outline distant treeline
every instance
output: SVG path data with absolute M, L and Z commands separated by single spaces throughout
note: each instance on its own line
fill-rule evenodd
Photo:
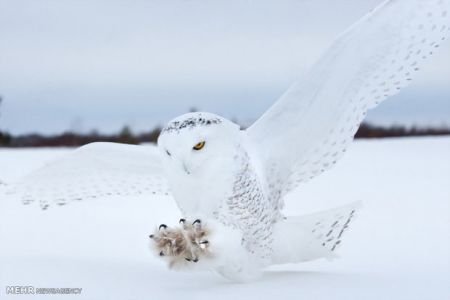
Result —
M 93 142 L 114 142 L 132 144 L 151 143 L 155 143 L 159 135 L 161 128 L 156 128 L 146 133 L 134 134 L 126 125 L 119 133 L 110 135 L 100 134 L 95 132 L 88 134 L 73 133 L 69 132 L 56 135 L 49 136 L 37 134 L 33 134 L 14 136 L 0 131 L 0 146 L 5 147 L 42 147 L 71 146 L 81 146 Z M 357 138 L 379 138 L 394 137 L 425 136 L 450 135 L 450 128 L 443 127 L 441 128 L 422 128 L 398 126 L 385 127 L 366 124 L 362 124 L 355 136 Z
M 358 130 L 354 138 L 378 138 L 401 137 L 426 136 L 435 136 L 450 135 L 450 127 L 421 127 L 421 128 L 413 126 L 409 127 L 397 125 L 387 127 L 379 126 L 372 125 L 367 123 L 363 123 Z
M 156 128 L 149 132 L 138 134 L 134 134 L 126 125 L 118 134 L 102 134 L 95 132 L 86 134 L 67 132 L 61 134 L 48 136 L 50 135 L 31 134 L 14 136 L 0 131 L 0 146 L 7 147 L 44 147 L 75 146 L 80 146 L 94 142 L 113 142 L 131 144 L 149 143 L 156 142 L 160 132 L 160 128 Z

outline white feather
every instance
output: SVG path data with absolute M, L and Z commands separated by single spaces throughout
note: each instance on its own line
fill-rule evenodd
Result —
M 78 149 L 66 157 L 52 162 L 37 170 L 15 183 L 8 188 L 9 192 L 19 196 L 25 205 L 37 201 L 44 210 L 52 204 L 63 205 L 69 202 L 114 195 L 150 195 L 157 194 L 170 195 L 166 180 L 162 175 L 162 168 L 160 163 L 159 154 L 154 147 L 145 147 L 112 143 L 93 143 Z
M 331 167 L 345 153 L 368 110 L 394 94 L 407 85 L 425 61 L 449 35 L 450 23 L 450 0 L 393 0 L 386 1 L 354 25 L 337 39 L 323 56 L 299 82 L 295 84 L 254 124 L 246 131 L 256 145 L 266 169 L 273 200 L 279 200 L 279 206 L 283 206 L 283 196 L 301 183 L 307 181 Z

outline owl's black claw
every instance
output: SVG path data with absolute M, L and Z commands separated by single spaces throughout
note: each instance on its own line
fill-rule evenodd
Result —
M 193 262 L 196 263 L 199 261 L 198 258 L 193 259 Z
M 161 257 L 165 256 L 162 250 L 159 254 Z
M 186 261 L 191 262 L 191 259 L 187 258 L 185 258 Z
M 180 221 L 178 222 L 183 224 L 187 221 L 183 218 L 179 220 Z
M 194 225 L 198 223 L 199 224 L 201 224 L 201 220 L 200 219 L 196 219 L 193 223 L 192 225 Z
M 209 244 L 209 241 L 205 240 L 204 241 L 200 241 L 199 243 L 200 245 L 204 245 Z
M 150 237 L 148 238 L 153 239 L 154 237 L 154 235 L 152 234 L 148 236 Z
M 159 230 L 161 230 L 161 228 L 166 229 L 167 227 L 167 225 L 163 224 L 162 224 L 159 226 Z

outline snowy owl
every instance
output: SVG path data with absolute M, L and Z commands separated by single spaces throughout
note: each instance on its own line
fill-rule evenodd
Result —
M 157 148 L 105 143 L 95 143 L 80 148 L 67 157 L 49 164 L 12 185 L 12 190 L 26 204 L 37 202 L 45 210 L 53 203 L 63 205 L 69 202 L 112 195 L 165 195 L 174 199 L 184 218 L 159 225 L 149 236 L 152 250 L 174 268 L 197 269 L 211 269 L 231 279 L 244 281 L 257 277 L 263 268 L 273 264 L 292 263 L 333 257 L 358 209 L 357 203 L 306 216 L 285 217 L 282 212 L 284 200 L 289 192 L 333 166 L 348 148 L 366 112 L 407 85 L 426 59 L 432 55 L 449 33 L 450 0 L 393 0 L 384 2 L 336 39 L 322 57 L 302 79 L 291 87 L 265 114 L 245 131 L 229 120 L 210 113 L 190 113 L 170 121 L 160 134 Z

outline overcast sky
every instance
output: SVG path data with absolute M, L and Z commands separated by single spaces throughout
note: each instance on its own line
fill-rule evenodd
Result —
M 336 36 L 381 1 L 377 0 L 264 0 L 252 1 L 162 0 L 158 1 L 40 0 L 0 0 L 0 94 L 5 99 L 0 109 L 0 128 L 17 134 L 30 132 L 55 133 L 67 130 L 112 132 L 127 124 L 137 131 L 149 129 L 187 111 L 191 107 L 214 112 L 246 123 L 253 121 L 267 109 L 288 86 L 297 79 L 319 56 Z M 450 124 L 450 46 L 447 42 L 425 68 L 413 85 L 369 115 L 369 120 L 378 123 Z

